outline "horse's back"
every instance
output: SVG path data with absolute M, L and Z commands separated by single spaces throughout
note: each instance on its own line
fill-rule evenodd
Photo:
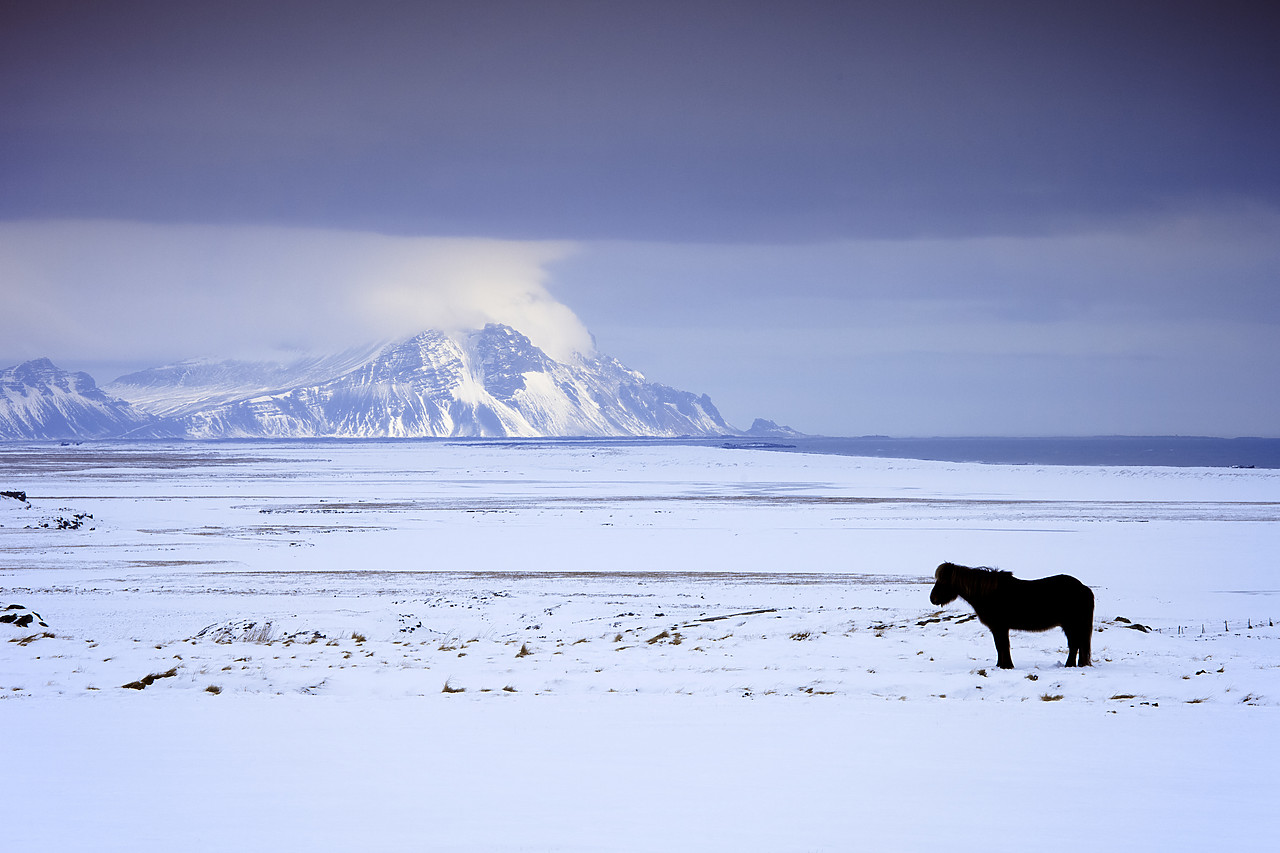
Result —
M 1036 631 L 1083 621 L 1092 622 L 1094 599 L 1093 590 L 1071 575 L 1057 575 L 1033 580 L 1009 579 L 1001 609 L 1009 627 Z
M 1051 585 L 1054 591 L 1066 598 L 1072 599 L 1082 603 L 1087 601 L 1091 610 L 1094 600 L 1094 595 L 1091 589 L 1075 577 L 1070 575 L 1060 574 L 1038 581 L 1047 585 Z

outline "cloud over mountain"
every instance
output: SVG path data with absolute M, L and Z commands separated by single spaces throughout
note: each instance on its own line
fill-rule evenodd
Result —
M 544 285 L 544 265 L 573 251 L 572 243 L 402 237 L 319 229 L 242 226 L 158 225 L 113 221 L 38 221 L 0 223 L 0 272 L 7 308 L 0 316 L 7 357 L 34 358 L 54 351 L 66 362 L 110 362 L 146 365 L 209 355 L 255 357 L 278 351 L 330 351 L 376 339 L 395 339 L 427 328 L 466 329 L 497 321 L 520 329 L 555 358 L 593 350 L 590 334 L 571 310 L 553 298 Z

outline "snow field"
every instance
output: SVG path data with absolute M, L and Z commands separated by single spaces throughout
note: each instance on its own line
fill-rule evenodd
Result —
M 0 803 L 23 819 L 15 837 L 52 849 L 288 849 L 647 850 L 695 847 L 730 850 L 964 849 L 1215 848 L 1274 839 L 1280 660 L 1275 559 L 1280 552 L 1280 477 L 1269 471 L 1007 467 L 798 455 L 656 444 L 375 442 L 357 443 L 0 445 L 1 488 L 27 491 L 28 502 L 0 498 L 0 607 L 39 614 L 47 625 L 0 624 L 0 719 L 10 766 L 36 769 L 0 781 Z M 939 610 L 927 602 L 933 567 L 942 560 L 1001 566 L 1023 577 L 1075 573 L 1097 594 L 1092 668 L 1067 670 L 1062 632 L 1013 633 L 1014 671 L 997 670 L 991 637 L 961 601 Z
M 1163 702 L 1278 704 L 1280 669 L 1272 663 L 1280 631 L 1268 622 L 1207 627 L 1150 626 L 1103 617 L 1095 621 L 1094 668 L 1076 671 L 1061 666 L 1067 652 L 1060 632 L 1014 635 L 1015 671 L 996 670 L 989 632 L 961 608 L 923 609 L 915 605 L 928 589 L 918 582 L 851 583 L 847 579 L 807 575 L 765 579 L 578 576 L 511 576 L 502 592 L 485 588 L 496 579 L 448 575 L 399 578 L 401 585 L 421 584 L 443 592 L 386 599 L 355 598 L 249 594 L 236 603 L 253 615 L 210 622 L 187 636 L 175 637 L 162 616 L 134 624 L 132 637 L 80 633 L 67 607 L 66 627 L 19 631 L 0 671 L 0 686 L 11 696 L 89 696 L 176 668 L 158 689 L 235 693 L 364 695 L 401 699 L 443 692 L 560 694 L 631 693 L 752 696 L 790 694 L 922 700 L 1034 700 L 1096 703 L 1113 710 Z M 124 612 L 145 613 L 131 602 L 158 594 L 139 590 L 79 594 L 75 609 L 124 621 Z M 186 619 L 211 620 L 218 614 L 196 596 L 187 596 Z M 336 580 L 323 575 L 303 578 L 309 584 Z M 559 593 L 569 583 L 579 592 Z

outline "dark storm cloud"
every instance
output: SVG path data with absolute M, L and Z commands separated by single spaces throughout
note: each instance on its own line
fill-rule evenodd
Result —
M 919 434 L 1139 432 L 1276 433 L 1280 401 L 1270 390 L 1280 356 L 1280 13 L 1255 2 L 922 2 L 299 2 L 71 2 L 52 0 L 0 5 L 0 221 L 0 366 L 37 355 L 118 364 L 406 333 L 418 324 L 502 318 L 565 350 L 591 342 L 665 383 L 711 394 L 733 424 L 764 415 L 810 432 Z
M 869 305 L 909 305 L 957 320 L 977 314 L 994 321 L 1046 323 L 1082 319 L 1218 320 L 1280 323 L 1280 212 L 1211 210 L 1126 228 L 1048 236 L 843 241 L 820 244 L 714 244 L 594 243 L 587 251 L 565 255 L 552 266 L 556 293 L 586 315 L 614 313 L 632 323 L 642 317 L 657 325 L 678 305 L 681 314 L 707 324 L 775 326 L 792 318 L 804 323 L 844 324 L 866 315 Z M 759 310 L 760 303 L 811 303 L 809 310 Z
M 745 424 L 769 410 L 806 432 L 910 434 L 1033 434 L 1142 433 L 1273 434 L 1280 417 L 1280 397 L 1266 392 L 1280 364 L 1280 214 L 1218 210 L 1138 227 L 1056 236 L 844 241 L 817 245 L 596 243 L 551 264 L 552 291 L 575 311 L 614 355 L 678 387 L 714 389 L 714 399 L 731 422 Z
M 1158 214 L 1179 206 L 1240 199 L 1280 206 L 1277 107 L 1280 102 L 1280 29 L 1266 3 L 1062 3 L 386 3 L 72 3 L 54 2 L 6 5 L 0 32 L 0 217 L 95 217 L 322 226 L 401 233 L 559 239 L 814 240 L 874 236 L 1030 234 L 1073 229 L 1091 221 Z

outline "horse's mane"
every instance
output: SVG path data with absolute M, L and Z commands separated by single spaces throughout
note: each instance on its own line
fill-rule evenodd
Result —
M 945 562 L 938 569 L 937 578 L 942 581 L 944 573 L 946 582 L 957 590 L 966 599 L 973 597 L 981 598 L 991 594 L 1003 583 L 1013 576 L 1011 572 L 984 566 L 978 567 L 969 567 Z

